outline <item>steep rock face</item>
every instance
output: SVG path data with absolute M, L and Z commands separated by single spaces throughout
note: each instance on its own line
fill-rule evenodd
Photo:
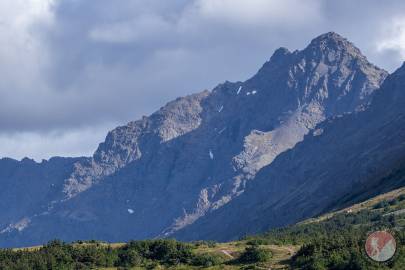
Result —
M 226 240 L 233 239 L 246 235 L 264 231 L 270 228 L 294 223 L 308 217 L 351 204 L 395 188 L 405 185 L 405 65 L 388 77 L 376 95 L 370 108 L 365 111 L 334 118 L 321 124 L 293 149 L 281 155 L 270 165 L 261 170 L 242 195 L 223 208 L 179 232 L 176 236 L 181 239 L 213 239 Z
M 101 143 L 92 158 L 85 162 L 76 162 L 74 171 L 64 185 L 64 192 L 68 199 L 73 197 L 79 193 L 85 191 L 104 177 L 108 176 L 132 162 L 141 158 L 142 154 L 140 147 L 143 143 L 144 149 L 152 148 L 156 145 L 173 139 L 189 132 L 197 128 L 201 122 L 200 114 L 202 109 L 200 102 L 208 95 L 208 91 L 198 94 L 178 99 L 168 104 L 163 108 L 149 117 L 145 117 L 141 120 L 129 123 L 125 126 L 119 127 L 109 133 L 106 138 L 105 142 Z
M 318 124 L 335 116 L 363 110 L 367 107 L 375 91 L 386 77 L 387 73 L 371 64 L 367 60 L 354 45 L 335 33 L 327 33 L 313 40 L 308 47 L 301 51 L 290 52 L 285 48 L 278 49 L 257 74 L 245 82 L 223 83 L 210 92 L 206 91 L 173 101 L 151 116 L 118 128 L 109 133 L 92 158 L 77 162 L 73 171 L 63 182 L 63 199 L 53 204 L 50 210 L 30 218 L 30 224 L 22 230 L 14 230 L 0 236 L 0 245 L 17 245 L 39 243 L 55 237 L 67 240 L 95 238 L 114 241 L 170 235 L 189 226 L 206 215 L 218 211 L 244 193 L 246 185 L 260 170 L 273 162 L 277 156 L 293 147 Z
M 31 217 L 37 213 L 43 211 L 47 211 L 52 201 L 60 199 L 60 191 L 63 186 L 64 181 L 69 175 L 75 162 L 83 162 L 85 158 L 53 158 L 48 161 L 36 162 L 27 158 L 20 161 L 5 158 L 0 160 L 0 234 L 3 234 L 13 230 L 21 230 L 28 226 Z

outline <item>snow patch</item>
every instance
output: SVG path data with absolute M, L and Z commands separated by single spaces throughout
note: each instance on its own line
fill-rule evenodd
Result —
M 226 127 L 225 127 L 221 129 L 218 133 L 221 134 L 226 130 Z
M 209 155 L 211 160 L 215 159 L 214 158 L 214 155 L 212 151 L 213 150 L 209 150 Z
M 321 128 L 319 128 L 313 131 L 313 136 L 319 136 L 323 134 L 324 130 Z
M 218 110 L 219 113 L 223 110 L 224 106 L 222 105 Z
M 251 93 L 252 92 L 247 92 L 246 94 L 248 97 Z
M 238 96 L 241 91 L 242 89 L 242 86 L 240 86 L 237 91 L 237 94 Z
M 255 90 L 254 90 L 252 91 L 252 95 L 254 95 L 258 92 Z
M 128 213 L 130 214 L 134 214 L 135 211 L 132 209 L 127 209 Z

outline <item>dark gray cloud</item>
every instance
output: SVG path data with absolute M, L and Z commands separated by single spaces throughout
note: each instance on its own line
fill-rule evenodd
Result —
M 376 0 L 342 1 L 302 0 L 176 0 L 172 1 L 156 0 L 143 1 L 137 0 L 112 1 L 108 0 L 4 0 L 0 5 L 0 69 L 2 76 L 0 85 L 0 156 L 47 158 L 52 155 L 66 155 L 91 154 L 108 129 L 152 112 L 175 97 L 211 88 L 224 80 L 244 80 L 255 73 L 277 47 L 284 46 L 292 50 L 303 48 L 315 36 L 328 31 L 336 31 L 351 40 L 376 64 L 391 71 L 405 59 L 405 2 L 401 0 L 381 2 Z

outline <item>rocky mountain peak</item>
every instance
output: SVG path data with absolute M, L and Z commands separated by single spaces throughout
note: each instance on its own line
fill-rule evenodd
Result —
M 316 46 L 317 45 L 322 45 L 325 49 L 326 45 L 329 45 L 331 49 L 332 48 L 336 47 L 337 45 L 348 46 L 353 46 L 352 43 L 347 40 L 347 39 L 335 32 L 331 31 L 320 35 L 311 40 L 310 45 Z
M 345 38 L 338 34 L 334 32 L 328 32 L 317 37 L 313 39 L 310 43 L 304 50 L 291 52 L 285 47 L 281 47 L 276 50 L 271 57 L 267 65 L 274 65 L 278 63 L 287 64 L 291 62 L 287 60 L 293 55 L 291 54 L 295 55 L 295 62 L 300 62 L 301 59 L 305 57 L 309 60 L 313 60 L 318 62 L 328 60 L 328 64 L 333 64 L 335 60 L 339 59 L 335 56 L 345 55 L 349 55 L 354 58 L 364 59 L 365 61 L 365 56 L 361 52 L 356 46 Z
M 334 32 L 328 32 L 313 39 L 307 47 L 302 50 L 298 50 L 291 52 L 286 48 L 282 47 L 276 50 L 268 62 L 265 63 L 256 76 L 263 77 L 271 77 L 273 73 L 279 74 L 282 72 L 288 72 L 293 74 L 304 73 L 306 77 L 311 75 L 307 72 L 316 72 L 319 78 L 329 73 L 329 77 L 333 74 L 341 80 L 345 80 L 347 75 L 359 69 L 365 75 L 375 77 L 376 81 L 372 80 L 375 88 L 388 74 L 387 72 L 370 63 L 367 59 L 356 46 L 345 38 Z M 297 78 L 291 78 L 294 80 L 300 80 Z
M 334 52 L 343 52 L 350 55 L 354 57 L 365 58 L 362 54 L 360 50 L 352 43 L 345 38 L 334 32 L 328 32 L 317 37 L 313 39 L 305 50 L 318 53 L 326 54 Z

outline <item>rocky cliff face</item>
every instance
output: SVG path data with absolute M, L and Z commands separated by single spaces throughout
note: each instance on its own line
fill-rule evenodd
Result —
M 131 122 L 124 126 L 116 128 L 107 135 L 105 142 L 100 144 L 93 157 L 85 162 L 79 162 L 75 164 L 75 168 L 69 179 L 67 179 L 63 189 L 67 199 L 71 198 L 80 193 L 90 188 L 93 184 L 98 183 L 101 179 L 114 173 L 128 164 L 141 158 L 142 154 L 140 147 L 141 143 L 144 148 L 150 147 L 150 150 L 163 143 L 190 132 L 200 126 L 202 120 L 199 114 L 202 112 L 201 101 L 210 93 L 207 91 L 199 94 L 177 99 L 176 101 L 171 102 L 149 117 L 144 117 L 142 120 Z
M 255 185 L 257 174 L 262 175 L 263 169 L 273 165 L 281 154 L 293 148 L 311 132 L 322 135 L 320 129 L 313 131 L 317 125 L 337 116 L 366 110 L 374 94 L 388 73 L 370 64 L 354 45 L 335 33 L 327 33 L 315 39 L 304 50 L 291 52 L 283 48 L 277 50 L 254 77 L 244 82 L 226 82 L 209 91 L 177 99 L 150 116 L 118 128 L 110 132 L 93 157 L 75 162 L 73 171 L 63 180 L 63 187 L 59 191 L 60 198 L 52 202 L 50 209 L 27 217 L 31 222 L 21 230 L 9 230 L 0 234 L 0 245 L 17 245 L 37 243 L 56 237 L 67 240 L 96 238 L 112 241 L 161 236 L 170 236 L 203 219 L 229 208 L 233 201 L 244 193 L 247 185 Z
M 245 189 L 245 193 L 224 207 L 176 234 L 179 239 L 213 239 L 226 240 L 238 238 L 246 234 L 253 234 L 267 229 L 297 222 L 309 216 L 315 216 L 331 210 L 358 202 L 373 196 L 405 185 L 405 64 L 387 78 L 367 110 L 333 118 L 320 124 L 293 149 L 281 155 L 269 166 L 262 169 L 251 184 Z
M 66 179 L 72 171 L 74 162 L 83 162 L 86 158 L 53 158 L 48 161 L 38 163 L 27 158 L 20 161 L 5 158 L 0 160 L 0 195 L 0 234 L 5 234 L 14 230 L 20 231 L 29 225 L 32 217 L 39 213 L 47 211 L 53 201 L 61 199 L 60 192 Z

